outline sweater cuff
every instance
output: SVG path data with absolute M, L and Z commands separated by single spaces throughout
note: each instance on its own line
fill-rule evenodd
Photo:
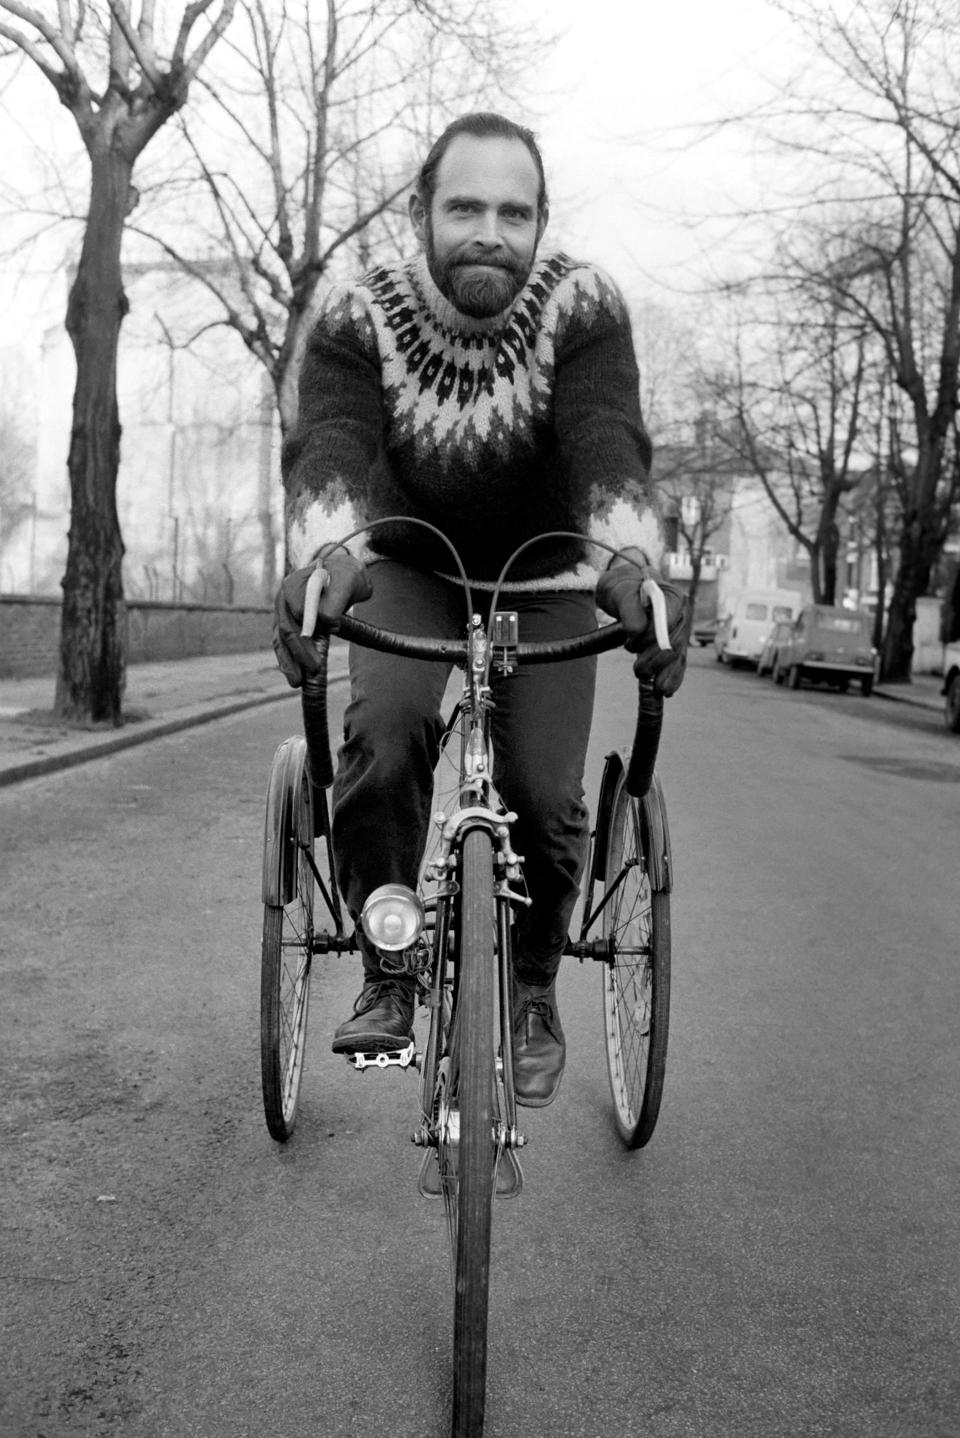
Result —
M 290 522 L 287 535 L 288 553 L 291 567 L 295 569 L 306 567 L 314 562 L 325 545 L 343 547 L 358 559 L 365 560 L 368 554 L 366 534 L 355 535 L 346 544 L 342 543 L 361 523 L 352 504 L 347 500 L 332 510 L 319 501 L 314 501 Z
M 640 509 L 623 499 L 616 501 L 606 515 L 594 517 L 590 524 L 589 538 L 619 551 L 635 547 L 643 552 L 652 568 L 659 568 L 665 548 L 659 518 L 654 508 L 649 505 Z M 605 549 L 596 566 L 602 570 L 613 557 L 609 549 Z

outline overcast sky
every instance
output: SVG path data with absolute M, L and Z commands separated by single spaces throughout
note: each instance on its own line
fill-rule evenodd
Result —
M 727 227 L 717 222 L 691 230 L 683 216 L 722 215 L 736 207 L 758 182 L 748 133 L 734 130 L 707 143 L 693 144 L 699 125 L 735 111 L 765 92 L 765 78 L 781 72 L 790 60 L 789 25 L 768 0 L 554 0 L 547 9 L 540 0 L 516 0 L 517 10 L 561 37 L 552 51 L 532 57 L 526 77 L 536 109 L 532 120 L 542 143 L 553 202 L 552 243 L 607 267 L 632 299 L 649 294 L 664 300 L 692 285 L 703 268 L 702 250 L 721 246 Z M 0 272 L 0 314 L 10 327 L 35 305 L 33 285 L 14 302 Z M 38 83 L 35 92 L 45 126 L 69 123 Z M 21 136 L 12 136 L 16 153 L 21 150 Z
M 548 23 L 565 32 L 551 57 L 536 67 L 539 117 L 536 126 L 543 147 L 554 204 L 554 242 L 606 265 L 623 285 L 640 292 L 647 286 L 683 286 L 697 267 L 700 245 L 716 245 L 728 228 L 720 223 L 691 233 L 682 216 L 728 213 L 763 180 L 747 131 L 729 131 L 721 138 L 690 147 L 700 125 L 736 111 L 767 92 L 767 80 L 785 72 L 796 54 L 787 20 L 765 0 L 553 0 Z

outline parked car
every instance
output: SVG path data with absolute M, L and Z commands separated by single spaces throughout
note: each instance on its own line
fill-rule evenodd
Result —
M 948 729 L 955 733 L 960 733 L 960 640 L 945 645 L 943 669 L 944 680 L 941 692 L 945 697 L 945 722 Z
M 820 605 L 808 605 L 803 609 L 788 638 L 779 648 L 773 667 L 774 682 L 781 684 L 786 680 L 790 688 L 796 689 L 804 679 L 829 684 L 845 693 L 852 679 L 858 682 L 865 696 L 872 694 L 877 654 L 871 642 L 871 622 L 869 616 L 862 612 Z
M 705 647 L 713 642 L 720 622 L 715 618 L 695 620 L 691 630 L 691 643 L 700 647 Z
M 730 614 L 718 629 L 714 644 L 718 660 L 722 663 L 756 665 L 765 641 L 774 623 L 796 619 L 802 604 L 802 593 L 792 590 L 746 590 L 737 597 Z
M 794 626 L 792 621 L 780 620 L 773 627 L 764 644 L 757 662 L 757 673 L 761 677 L 772 672 L 781 647 L 788 641 L 792 635 Z

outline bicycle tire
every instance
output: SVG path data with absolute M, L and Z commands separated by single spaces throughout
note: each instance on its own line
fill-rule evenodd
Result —
M 493 1135 L 495 968 L 492 840 L 486 830 L 474 829 L 467 832 L 463 844 L 458 946 L 457 1000 L 451 1039 L 451 1074 L 458 1104 L 459 1126 L 454 1313 L 453 1438 L 480 1438 L 483 1428 L 486 1380 L 490 1242 L 497 1153 Z
M 261 988 L 260 1025 L 262 1093 L 267 1130 L 277 1142 L 286 1142 L 294 1132 L 305 1054 L 314 930 L 314 818 L 312 789 L 303 741 L 298 739 L 284 779 L 285 788 L 281 820 L 276 833 L 267 832 L 266 844 L 280 844 L 285 851 L 276 857 L 289 885 L 289 892 L 278 896 L 286 902 L 264 904 L 261 950 Z M 283 745 L 274 763 L 282 763 Z
M 644 803 L 660 803 L 656 785 L 646 801 L 637 800 L 628 793 L 621 773 L 610 809 L 604 891 L 613 894 L 604 912 L 603 932 L 613 948 L 610 959 L 602 965 L 605 1049 L 616 1127 L 626 1147 L 635 1150 L 650 1141 L 658 1118 L 664 1082 L 669 1024 L 670 986 L 670 904 L 667 890 L 653 887 L 649 824 L 645 820 Z

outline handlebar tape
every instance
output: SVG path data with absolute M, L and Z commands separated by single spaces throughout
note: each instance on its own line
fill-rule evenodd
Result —
M 302 714 L 312 782 L 318 788 L 327 789 L 333 782 L 333 767 L 329 740 L 327 710 L 327 662 L 329 646 L 329 635 L 321 634 L 314 641 L 319 652 L 321 667 L 316 674 L 305 677 L 302 689 Z
M 626 789 L 635 798 L 642 798 L 649 792 L 653 778 L 663 721 L 664 698 L 653 690 L 652 686 L 642 681 L 639 686 L 637 721 L 626 778 Z

